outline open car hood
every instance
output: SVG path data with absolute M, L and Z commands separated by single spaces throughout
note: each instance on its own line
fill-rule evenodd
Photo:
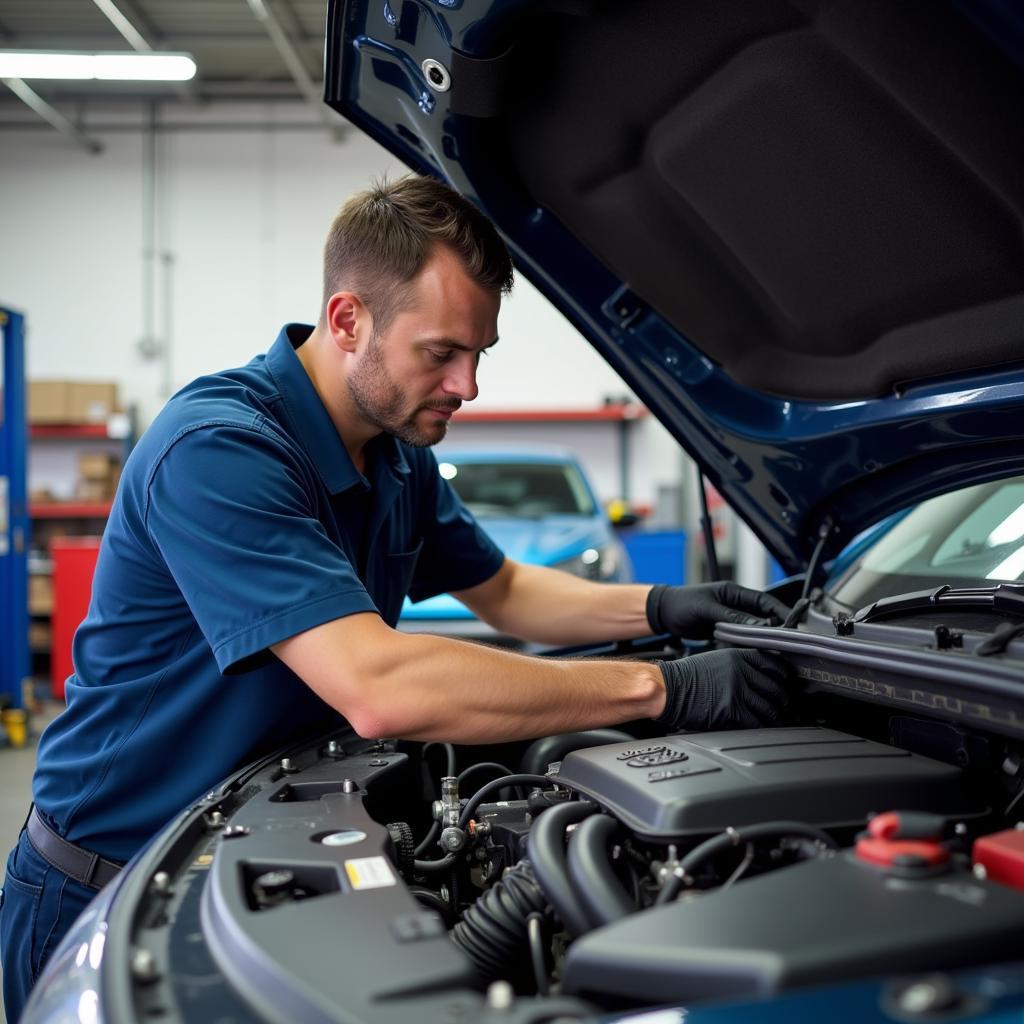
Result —
M 824 557 L 882 516 L 939 492 L 1024 470 L 1024 175 L 1024 72 L 1024 25 L 1010 6 L 984 0 L 943 3 L 660 0 L 331 0 L 326 47 L 327 102 L 417 171 L 443 178 L 478 203 L 502 229 L 521 271 L 563 311 L 698 462 L 711 481 L 787 568 L 800 569 L 824 533 Z

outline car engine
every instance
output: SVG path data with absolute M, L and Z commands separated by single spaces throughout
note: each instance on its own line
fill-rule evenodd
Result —
M 428 1019 L 430 1003 L 470 990 L 497 1001 L 520 998 L 571 999 L 597 1013 L 639 1007 L 774 995 L 811 986 L 895 973 L 905 975 L 1004 961 L 1024 942 L 1024 832 L 1012 827 L 1012 814 L 993 810 L 1005 796 L 992 793 L 991 756 L 1012 756 L 1003 740 L 974 761 L 988 765 L 984 772 L 938 753 L 944 725 L 916 733 L 903 722 L 904 747 L 814 722 L 777 728 L 646 737 L 610 730 L 549 737 L 519 750 L 516 766 L 478 758 L 482 749 L 362 740 L 348 732 L 267 766 L 236 789 L 239 803 L 220 837 L 200 915 L 213 960 L 287 1019 L 307 1019 L 311 1002 L 335 999 L 353 1019 L 372 1020 L 414 998 L 419 1019 Z

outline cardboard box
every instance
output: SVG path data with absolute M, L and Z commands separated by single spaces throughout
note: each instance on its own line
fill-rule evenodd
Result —
M 72 423 L 104 423 L 117 408 L 117 384 L 113 382 L 91 381 L 72 381 L 70 387 L 68 410 Z
M 28 386 L 28 416 L 30 424 L 57 424 L 69 422 L 71 382 L 64 380 L 31 380 Z
M 112 479 L 108 480 L 87 480 L 79 479 L 76 483 L 74 491 L 75 500 L 87 503 L 102 503 L 112 501 L 116 487 L 116 481 Z
M 79 476 L 84 480 L 109 482 L 115 478 L 119 465 L 118 457 L 108 452 L 89 451 L 79 454 L 78 467 Z
M 54 602 L 52 577 L 43 575 L 33 575 L 29 577 L 28 606 L 29 613 L 33 615 L 52 615 Z
M 28 415 L 30 424 L 77 424 L 105 422 L 117 408 L 117 386 L 115 382 L 102 381 L 50 380 L 34 380 L 29 382 L 28 395 Z

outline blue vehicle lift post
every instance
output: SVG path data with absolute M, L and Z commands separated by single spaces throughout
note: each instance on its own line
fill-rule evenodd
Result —
M 2 347 L 2 419 L 0 423 L 0 610 L 0 627 L 4 634 L 0 649 L 0 707 L 6 708 L 4 719 L 13 743 L 13 712 L 22 708 L 24 687 L 29 675 L 27 557 L 30 525 L 28 513 L 26 476 L 27 432 L 24 344 L 24 316 L 11 310 L 0 308 L 0 343 Z

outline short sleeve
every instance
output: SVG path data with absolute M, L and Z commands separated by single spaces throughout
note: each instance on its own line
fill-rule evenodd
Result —
M 482 529 L 449 483 L 441 477 L 433 453 L 426 453 L 419 467 L 421 478 L 418 482 L 424 497 L 421 520 L 424 543 L 409 594 L 411 601 L 421 601 L 438 594 L 470 588 L 488 580 L 499 570 L 504 560 L 504 554 Z
M 257 426 L 203 425 L 177 439 L 158 462 L 149 479 L 145 512 L 146 529 L 212 649 L 220 671 L 227 672 L 278 642 L 333 619 L 360 612 L 377 610 L 344 551 L 330 539 L 316 515 L 315 491 L 305 469 L 282 442 Z

